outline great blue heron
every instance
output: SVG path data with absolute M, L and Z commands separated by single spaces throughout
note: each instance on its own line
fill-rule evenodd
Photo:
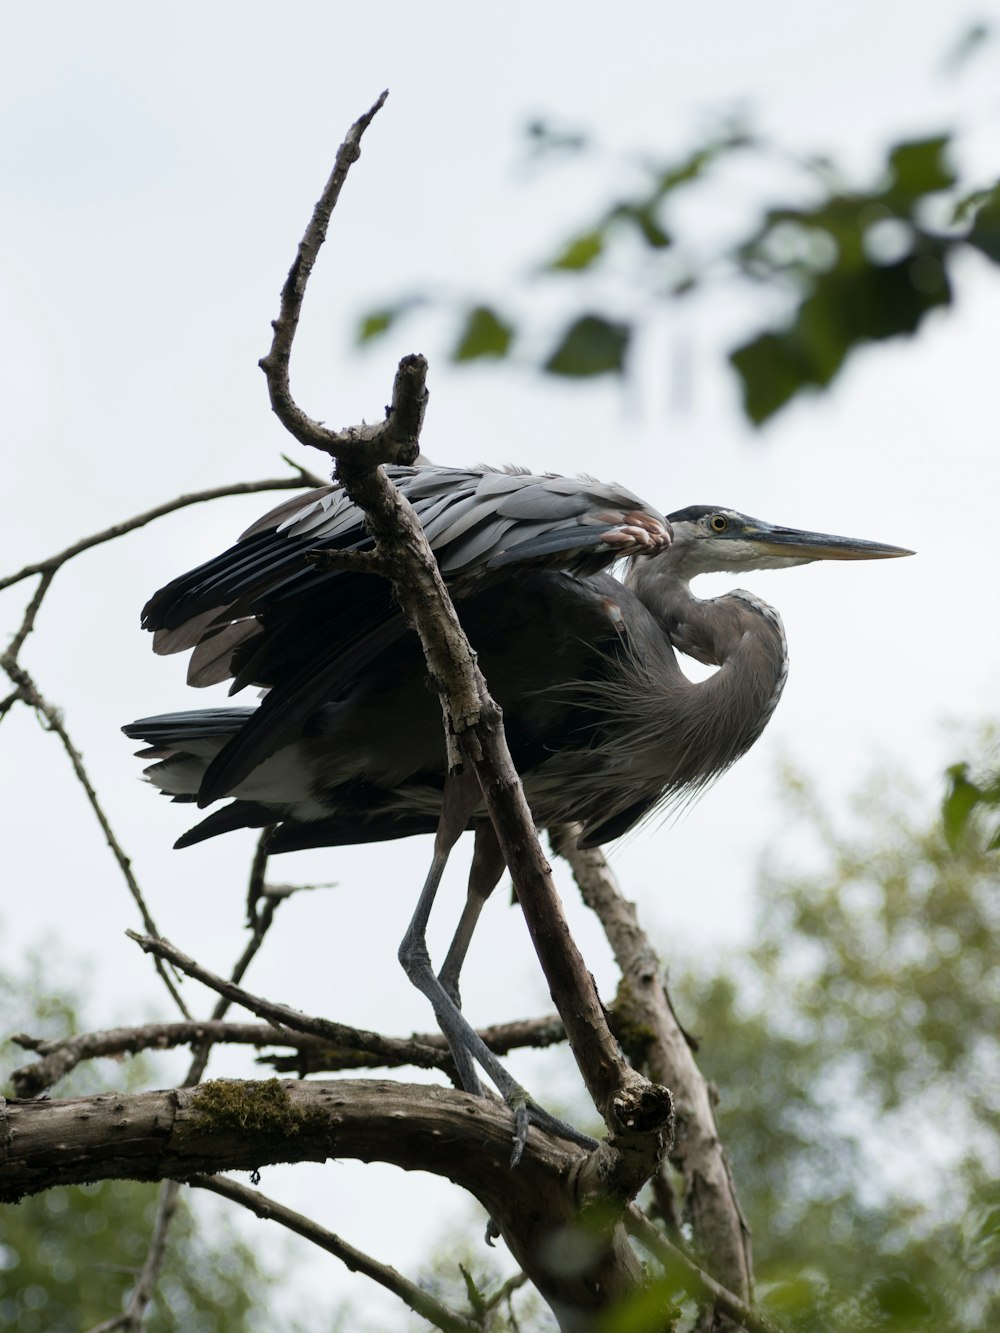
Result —
M 748 591 L 700 601 L 688 586 L 698 573 L 786 567 L 821 559 L 872 559 L 910 554 L 893 546 L 773 526 L 720 506 L 691 506 L 666 516 L 622 487 L 587 479 L 429 466 L 386 469 L 417 512 L 503 714 L 508 741 L 537 826 L 582 822 L 584 847 L 618 838 L 656 808 L 697 791 L 736 761 L 761 734 L 781 694 L 787 671 L 786 641 L 778 613 Z M 303 558 L 308 550 L 371 548 L 360 513 L 336 484 L 283 503 L 247 530 L 234 547 L 156 592 L 142 612 L 159 654 L 192 649 L 188 682 L 199 687 L 232 678 L 233 692 L 251 684 L 268 690 L 259 706 L 181 712 L 136 721 L 123 730 L 147 743 L 148 778 L 174 799 L 206 806 L 226 796 L 235 798 L 178 839 L 179 848 L 237 828 L 271 826 L 270 851 L 341 845 L 436 832 L 434 862 L 399 956 L 415 984 L 431 999 L 468 1091 L 482 1092 L 471 1061 L 477 1060 L 520 1114 L 524 1135 L 523 1095 L 458 1011 L 458 976 L 479 911 L 503 872 L 503 860 L 474 783 L 447 780 L 441 709 L 427 687 L 420 649 L 382 579 L 370 574 L 320 569 Z M 439 978 L 433 974 L 422 935 L 449 848 L 468 825 L 477 831 L 467 905 Z M 675 649 L 720 670 L 697 684 L 681 672 Z M 602 571 L 623 556 L 631 557 L 624 583 Z

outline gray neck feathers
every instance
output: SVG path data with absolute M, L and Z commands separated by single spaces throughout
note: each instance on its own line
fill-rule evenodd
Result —
M 741 589 L 716 599 L 696 599 L 685 581 L 644 576 L 655 572 L 655 562 L 640 563 L 627 581 L 666 633 L 667 642 L 637 644 L 623 662 L 621 685 L 628 695 L 634 753 L 650 777 L 658 770 L 669 794 L 700 788 L 736 761 L 758 738 L 777 704 L 787 676 L 787 648 L 780 616 L 766 603 Z M 709 679 L 698 683 L 688 680 L 678 666 L 672 647 L 702 662 L 719 668 Z

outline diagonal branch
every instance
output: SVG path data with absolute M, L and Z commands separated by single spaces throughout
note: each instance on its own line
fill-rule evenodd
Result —
M 323 450 L 336 458 L 342 445 L 351 445 L 358 460 L 371 468 L 385 461 L 413 463 L 418 449 L 408 447 L 408 441 L 401 441 L 404 449 L 387 453 L 385 424 L 373 427 L 362 426 L 339 432 L 328 429 L 302 411 L 292 396 L 289 379 L 290 356 L 301 313 L 306 287 L 320 249 L 325 241 L 330 219 L 351 166 L 360 156 L 360 140 L 389 95 L 384 91 L 376 101 L 349 129 L 337 152 L 333 169 L 316 204 L 281 292 L 279 316 L 272 322 L 273 334 L 271 349 L 259 363 L 266 376 L 271 405 L 282 424 L 300 443 Z M 405 408 L 394 392 L 393 406 L 386 414 L 391 421 L 394 409 L 398 417 L 412 411 L 413 396 L 409 395 L 411 405 Z M 409 423 L 409 434 L 414 438 L 418 435 L 422 414 L 422 405 Z M 402 395 L 407 392 L 397 376 L 397 387 Z M 423 383 L 418 386 L 417 400 L 423 398 Z
M 191 1187 L 205 1189 L 244 1207 L 263 1220 L 275 1221 L 339 1259 L 352 1271 L 360 1272 L 399 1297 L 411 1310 L 445 1333 L 481 1333 L 481 1322 L 466 1319 L 447 1308 L 430 1293 L 407 1279 L 391 1266 L 383 1264 L 344 1241 L 340 1237 L 265 1195 L 230 1180 L 215 1176 L 194 1176 L 186 1182 Z
M 331 1020 L 312 1017 L 283 1005 L 256 996 L 204 968 L 162 937 L 141 936 L 129 930 L 128 934 L 144 951 L 169 962 L 176 968 L 214 990 L 228 1001 L 236 1003 L 277 1025 L 322 1038 L 337 1045 L 343 1045 L 379 1056 L 392 1063 L 405 1063 L 426 1068 L 436 1068 L 440 1063 L 440 1051 L 417 1042 L 387 1038 L 378 1033 L 337 1023 Z
M 100 544 L 114 540 L 159 518 L 188 506 L 225 497 L 268 491 L 322 486 L 328 483 L 290 460 L 286 460 L 297 472 L 296 476 L 230 484 L 182 495 L 133 517 L 80 540 L 64 550 L 39 562 L 27 565 L 13 574 L 0 578 L 0 591 L 34 575 L 51 573 L 77 555 Z
M 696 1063 L 688 1041 L 676 1017 L 663 984 L 661 963 L 651 942 L 639 924 L 634 904 L 624 898 L 601 849 L 582 850 L 578 847 L 579 825 L 569 825 L 549 831 L 553 850 L 568 861 L 585 902 L 601 921 L 623 977 L 618 1006 L 622 1026 L 644 1033 L 643 1061 L 653 1077 L 668 1084 L 673 1091 L 681 1130 L 671 1150 L 671 1159 L 684 1178 L 686 1211 L 690 1219 L 696 1246 L 706 1265 L 727 1288 L 746 1299 L 751 1291 L 750 1233 L 738 1201 L 728 1160 L 717 1130 L 709 1087 Z
M 662 1152 L 662 1135 L 673 1114 L 667 1089 L 654 1087 L 629 1067 L 609 1029 L 597 989 L 571 936 L 504 737 L 500 712 L 489 693 L 428 544 L 411 506 L 401 497 L 378 464 L 415 460 L 426 399 L 426 361 L 419 355 L 401 360 L 385 422 L 341 432 L 328 431 L 303 413 L 290 394 L 288 367 L 306 285 L 349 167 L 358 158 L 361 137 L 384 102 L 385 94 L 352 126 L 338 152 L 334 169 L 314 210 L 283 289 L 270 352 L 262 359 L 272 407 L 288 430 L 302 442 L 323 449 L 337 459 L 337 474 L 352 501 L 363 510 L 396 598 L 421 641 L 428 667 L 441 699 L 452 767 L 463 759 L 474 768 L 512 876 L 536 950 L 588 1090 L 610 1130 L 644 1148 L 618 1185 L 626 1195 L 640 1187 Z M 602 1171 L 606 1182 L 616 1177 L 605 1162 Z
M 630 1233 L 649 1251 L 695 1300 L 713 1305 L 737 1326 L 749 1333 L 782 1333 L 782 1329 L 769 1318 L 727 1289 L 663 1236 L 638 1208 L 632 1204 L 626 1214 L 626 1224 Z
M 84 765 L 82 757 L 73 743 L 58 711 L 42 696 L 29 673 L 9 656 L 5 656 L 0 663 L 17 687 L 22 700 L 35 710 L 47 728 L 59 737 L 68 755 L 75 774 L 98 821 L 148 932 L 156 936 L 158 932 L 131 866 L 131 860 L 124 852 L 108 820 Z M 190 1012 L 161 961 L 157 959 L 157 970 L 183 1017 L 191 1019 Z

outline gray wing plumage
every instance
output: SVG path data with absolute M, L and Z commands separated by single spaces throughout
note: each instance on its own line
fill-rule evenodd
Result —
M 384 581 L 371 575 L 320 569 L 303 558 L 308 550 L 371 550 L 362 515 L 337 484 L 283 502 L 251 526 L 232 548 L 158 590 L 143 609 L 143 625 L 154 632 L 154 650 L 161 654 L 192 650 L 188 680 L 198 686 L 233 678 L 232 692 L 252 684 L 269 690 L 253 718 L 212 763 L 199 796 L 201 805 L 210 802 L 295 736 L 320 703 L 336 698 L 407 629 Z M 455 598 L 461 599 L 506 576 L 509 568 L 559 568 L 575 574 L 594 574 L 621 557 L 669 543 L 671 528 L 662 514 L 623 487 L 590 479 L 535 475 L 523 472 L 423 467 L 386 469 L 417 514 Z
M 668 531 L 664 516 L 625 488 L 587 478 L 540 476 L 526 473 L 427 467 L 386 469 L 413 507 L 444 572 L 456 578 L 509 562 L 513 547 L 523 562 L 532 559 L 537 541 L 541 555 L 563 554 L 565 567 L 574 567 L 574 552 L 593 570 L 595 556 L 605 566 L 622 554 L 620 535 L 634 533 L 638 545 L 644 530 L 651 538 Z M 290 538 L 309 536 L 316 544 L 362 540 L 362 516 L 341 489 L 332 487 L 317 498 L 306 497 L 300 509 L 285 505 L 253 526 L 244 537 L 266 529 L 269 518 L 281 516 L 274 530 Z

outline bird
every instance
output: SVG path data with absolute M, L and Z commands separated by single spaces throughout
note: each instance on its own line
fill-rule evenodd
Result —
M 780 615 L 767 603 L 743 589 L 702 600 L 689 587 L 698 574 L 790 567 L 818 560 L 882 559 L 913 554 L 897 546 L 772 525 L 725 506 L 693 505 L 667 514 L 618 484 L 507 468 L 418 466 L 384 469 L 415 510 L 503 717 L 509 747 L 537 828 L 579 823 L 584 848 L 612 842 L 654 813 L 697 796 L 754 745 L 773 713 L 787 678 L 788 652 Z M 427 682 L 420 646 L 381 576 L 312 561 L 309 552 L 372 550 L 363 515 L 337 481 L 281 503 L 249 528 L 230 549 L 166 584 L 148 600 L 141 617 L 159 655 L 190 651 L 188 683 L 199 688 L 231 679 L 231 694 L 250 686 L 265 691 L 259 705 L 182 711 L 140 719 L 122 729 L 144 743 L 145 777 L 173 800 L 203 807 L 231 798 L 176 841 L 179 848 L 240 828 L 267 828 L 266 847 L 273 852 L 371 842 L 435 833 L 434 858 L 398 956 L 415 984 L 430 998 L 467 1090 L 479 1095 L 478 1062 L 517 1114 L 520 1148 L 530 1120 L 570 1137 L 576 1132 L 539 1109 L 486 1048 L 460 1010 L 459 976 L 479 914 L 506 867 L 474 778 L 449 772 L 440 708 Z M 476 831 L 466 905 L 440 973 L 431 968 L 423 934 L 448 853 L 466 828 Z M 688 679 L 678 653 L 718 669 L 705 680 Z

